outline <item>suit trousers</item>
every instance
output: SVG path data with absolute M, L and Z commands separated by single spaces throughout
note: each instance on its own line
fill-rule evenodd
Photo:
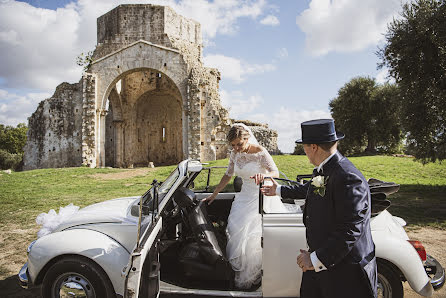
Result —
M 308 271 L 303 273 L 302 281 L 300 291 L 300 297 L 303 298 L 375 298 L 374 297 L 367 274 L 364 269 L 358 264 L 345 264 L 341 263 L 327 270 L 318 272 L 312 271 Z M 375 265 L 375 258 L 370 265 Z

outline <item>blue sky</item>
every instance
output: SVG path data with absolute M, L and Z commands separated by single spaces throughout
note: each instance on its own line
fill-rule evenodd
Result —
M 294 147 L 294 140 L 300 137 L 300 123 L 310 119 L 330 117 L 328 104 L 342 86 L 355 76 L 371 76 L 381 83 L 386 80 L 387 70 L 377 70 L 378 58 L 375 53 L 382 43 L 387 24 L 401 11 L 401 0 L 286 0 L 281 1 L 253 0 L 248 1 L 232 0 L 157 0 L 151 1 L 75 0 L 36 0 L 22 1 L 0 0 L 0 123 L 10 125 L 26 122 L 40 101 L 51 96 L 57 85 L 65 81 L 72 83 L 78 82 L 81 77 L 82 70 L 75 62 L 78 54 L 94 49 L 96 42 L 96 18 L 118 5 L 126 3 L 148 3 L 168 5 L 184 16 L 201 22 L 204 43 L 203 60 L 206 66 L 218 68 L 221 72 L 220 93 L 222 104 L 230 110 L 230 117 L 237 119 L 247 119 L 268 124 L 279 133 L 278 147 L 284 152 L 291 152 Z

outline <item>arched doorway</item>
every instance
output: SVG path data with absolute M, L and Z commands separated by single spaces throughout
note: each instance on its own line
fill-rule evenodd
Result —
M 176 164 L 183 159 L 183 118 L 182 97 L 176 85 L 169 77 L 154 69 L 140 69 L 130 71 L 120 76 L 116 86 L 112 89 L 108 98 L 107 114 L 105 118 L 105 165 L 115 167 L 131 167 L 146 166 L 152 161 L 156 166 Z

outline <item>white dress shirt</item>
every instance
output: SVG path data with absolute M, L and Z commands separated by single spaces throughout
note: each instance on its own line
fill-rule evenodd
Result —
M 322 271 L 327 269 L 324 265 L 318 258 L 315 251 L 310 254 L 311 261 L 316 272 Z M 322 168 L 324 164 L 325 164 L 338 152 L 336 151 L 328 157 L 316 167 L 313 169 L 317 169 L 317 172 L 321 171 Z M 276 194 L 277 196 L 281 196 L 281 186 L 279 185 L 276 189 Z

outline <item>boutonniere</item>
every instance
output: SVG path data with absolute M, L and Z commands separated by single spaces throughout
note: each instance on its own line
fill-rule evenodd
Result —
M 326 187 L 329 176 L 320 176 L 320 175 L 313 178 L 312 179 L 310 184 L 314 186 L 314 188 L 313 192 L 316 194 L 321 195 L 319 196 L 324 197 L 325 195 Z

